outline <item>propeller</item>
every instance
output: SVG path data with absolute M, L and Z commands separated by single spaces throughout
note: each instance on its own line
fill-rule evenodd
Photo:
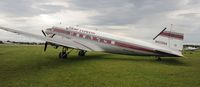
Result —
M 45 51 L 46 51 L 48 43 L 49 42 L 45 42 L 44 52 Z
M 58 48 L 58 46 L 52 43 L 50 43 L 46 41 L 45 44 L 44 49 L 44 53 L 47 49 L 48 44 L 51 44 L 52 46 L 55 45 L 56 47 L 54 48 Z M 47 36 L 45 32 L 44 31 L 43 29 L 42 32 L 45 37 Z M 56 35 L 54 33 L 52 36 L 49 37 L 52 38 Z
M 54 34 L 50 37 L 52 38 L 56 35 Z
M 48 42 L 45 42 L 44 51 L 45 52 L 47 48 L 48 44 Z M 43 35 L 46 37 L 46 33 L 42 30 Z
M 42 30 L 43 35 L 46 37 L 46 33 Z

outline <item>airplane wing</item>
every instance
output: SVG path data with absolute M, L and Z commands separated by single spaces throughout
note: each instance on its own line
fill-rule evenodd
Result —
M 34 38 L 45 41 L 56 44 L 61 46 L 73 48 L 83 50 L 90 51 L 94 50 L 82 44 L 80 43 L 82 42 L 78 42 L 70 39 L 64 39 L 60 40 L 53 38 L 46 37 L 30 33 L 22 31 L 9 28 L 3 27 L 0 26 L 0 29 L 10 32 L 18 34 L 25 36 Z

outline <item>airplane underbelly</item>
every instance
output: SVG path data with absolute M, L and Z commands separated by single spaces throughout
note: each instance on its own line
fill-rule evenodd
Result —
M 103 49 L 104 53 L 105 52 L 116 54 L 120 54 L 131 55 L 144 55 L 142 56 L 147 55 L 149 56 L 150 55 L 157 55 L 154 53 L 150 52 L 146 52 L 137 50 L 129 49 L 122 47 L 120 47 L 112 45 L 107 44 L 97 43 L 98 46 Z
M 139 50 L 131 49 L 127 48 L 114 45 L 110 44 L 103 43 L 95 41 L 84 39 L 76 38 L 69 36 L 67 37 L 70 38 L 77 40 L 77 42 L 80 42 L 86 46 L 88 46 L 86 47 L 94 50 L 92 51 L 101 51 L 109 53 L 119 54 L 132 55 L 144 55 L 142 56 L 146 55 L 148 56 L 151 55 L 158 55 L 156 54 L 151 52 L 147 52 Z

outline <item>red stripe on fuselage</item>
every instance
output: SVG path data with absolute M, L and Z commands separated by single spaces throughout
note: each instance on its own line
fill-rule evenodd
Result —
M 137 50 L 151 52 L 155 52 L 153 50 L 141 47 L 129 44 L 120 42 L 115 42 L 115 45 L 118 46 L 131 49 Z
M 68 35 L 77 37 L 86 39 L 91 40 L 102 43 L 107 44 L 113 45 L 116 46 L 130 49 L 142 51 L 149 52 L 153 52 L 154 54 L 155 51 L 150 49 L 138 46 L 137 46 L 123 42 L 121 42 L 114 40 L 110 40 L 94 36 L 92 36 L 84 34 L 77 32 L 68 31 L 60 29 L 54 29 L 54 32 L 62 33 Z M 80 35 L 75 35 L 75 34 L 79 34 Z
M 184 38 L 183 34 L 174 32 L 166 31 L 164 32 L 163 32 L 159 35 L 163 36 L 170 37 L 178 39 L 183 40 Z

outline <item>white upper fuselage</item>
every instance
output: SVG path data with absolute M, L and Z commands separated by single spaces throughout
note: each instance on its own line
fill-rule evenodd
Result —
M 161 47 L 151 43 L 136 39 L 122 36 L 115 35 L 107 33 L 94 30 L 87 29 L 78 27 L 67 27 L 66 29 L 57 27 L 53 27 L 46 30 L 45 32 L 50 35 L 54 34 L 59 36 L 64 37 L 67 39 L 72 39 L 76 43 L 82 44 L 84 46 L 93 51 L 102 51 L 112 53 L 124 54 L 133 55 L 143 55 L 160 56 L 182 56 L 181 52 L 175 51 L 171 49 L 165 47 Z

